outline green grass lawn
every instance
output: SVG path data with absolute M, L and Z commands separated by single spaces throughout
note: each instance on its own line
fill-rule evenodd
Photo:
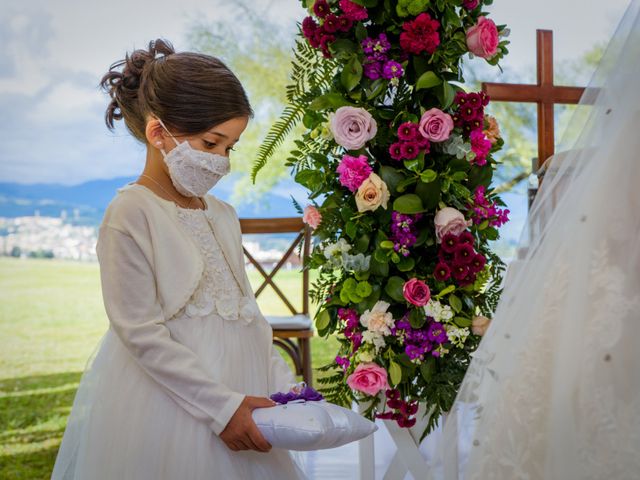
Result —
M 80 377 L 87 360 L 108 327 L 101 296 L 98 265 L 58 260 L 18 259 L 0 257 L 0 479 L 32 480 L 49 478 L 53 464 Z M 301 273 L 296 271 L 283 271 L 276 274 L 276 282 L 292 301 L 299 303 L 301 298 Z M 312 341 L 312 359 L 314 367 L 324 365 L 334 357 L 337 346 L 336 340 L 315 337 Z M 287 314 L 286 307 L 269 288 L 259 299 L 262 312 L 273 315 Z M 250 272 L 250 278 L 254 287 L 260 283 L 258 272 Z

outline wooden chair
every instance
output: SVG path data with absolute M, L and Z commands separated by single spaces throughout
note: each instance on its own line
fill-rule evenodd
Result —
M 312 322 L 309 313 L 309 273 L 306 269 L 302 271 L 302 309 L 296 309 L 285 293 L 274 282 L 275 275 L 287 261 L 291 255 L 296 255 L 296 247 L 302 243 L 302 260 L 310 255 L 311 230 L 302 221 L 301 217 L 280 218 L 240 219 L 242 234 L 298 233 L 293 242 L 269 274 L 266 272 L 260 263 L 243 247 L 244 254 L 264 279 L 262 283 L 254 292 L 257 298 L 269 285 L 290 311 L 292 315 L 282 316 L 265 316 L 273 328 L 274 344 L 282 349 L 292 360 L 297 374 L 302 376 L 307 385 L 312 385 L 312 374 L 310 340 L 313 336 Z

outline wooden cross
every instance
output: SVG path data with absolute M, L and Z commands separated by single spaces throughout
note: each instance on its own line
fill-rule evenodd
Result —
M 538 107 L 538 154 L 536 172 L 546 160 L 554 154 L 554 104 L 578 104 L 585 88 L 579 87 L 558 86 L 554 85 L 553 61 L 553 32 L 549 30 L 537 30 L 537 85 L 522 84 L 482 83 L 482 90 L 489 95 L 492 101 L 520 102 L 537 103 Z

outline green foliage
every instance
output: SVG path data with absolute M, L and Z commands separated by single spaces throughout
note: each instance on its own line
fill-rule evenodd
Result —
M 503 143 L 490 142 L 485 162 L 476 162 L 471 130 L 484 130 L 484 115 L 459 122 L 464 114 L 462 100 L 455 98 L 462 89 L 461 57 L 467 53 L 465 33 L 483 13 L 481 7 L 470 12 L 453 1 L 437 0 L 432 2 L 406 1 L 393 6 L 388 1 L 360 0 L 368 9 L 368 19 L 354 24 L 350 29 L 337 31 L 324 47 L 316 49 L 301 34 L 295 46 L 291 80 L 287 90 L 288 106 L 268 134 L 254 168 L 254 177 L 298 122 L 304 126 L 285 162 L 297 182 L 309 190 L 309 198 L 323 217 L 314 233 L 317 243 L 305 266 L 319 274 L 311 289 L 312 300 L 322 307 L 315 320 L 319 335 L 336 336 L 339 343 L 338 355 L 350 362 L 346 370 L 332 363 L 323 368 L 322 391 L 329 400 L 345 404 L 355 399 L 369 405 L 365 414 L 372 416 L 382 408 L 373 398 L 350 391 L 344 380 L 358 366 L 372 361 L 387 371 L 389 380 L 406 402 L 424 402 L 432 413 L 428 424 L 433 425 L 439 414 L 450 409 L 478 340 L 468 329 L 474 315 L 485 312 L 498 301 L 502 263 L 489 249 L 489 242 L 499 235 L 491 223 L 470 227 L 473 256 L 482 255 L 489 260 L 485 269 L 462 271 L 462 275 L 437 281 L 433 270 L 445 256 L 434 228 L 434 216 L 445 207 L 457 208 L 466 219 L 474 215 L 474 192 L 482 185 L 490 202 L 500 202 L 490 189 L 496 162 L 493 157 Z M 439 44 L 434 53 L 404 55 L 399 40 L 403 23 L 424 10 L 439 23 Z M 410 123 L 415 132 L 424 113 L 430 109 L 457 119 L 446 143 L 432 139 L 427 146 L 421 132 L 410 150 L 399 132 L 400 126 Z M 395 78 L 373 78 L 368 70 L 374 60 L 361 43 L 367 38 L 376 39 L 384 31 L 390 46 L 372 45 L 402 67 L 402 75 Z M 429 287 L 440 309 L 447 309 L 452 315 L 436 320 L 422 308 L 411 305 L 410 279 L 419 279 Z M 375 132 L 365 142 L 341 143 L 341 133 L 328 131 L 340 124 L 339 115 L 330 123 L 331 114 L 355 112 L 361 123 L 352 130 Z M 441 330 L 438 352 L 418 354 L 405 348 L 410 328 L 426 331 L 429 327 Z M 341 163 L 355 161 L 364 161 L 373 173 L 366 181 L 375 191 L 363 192 L 366 174 L 352 185 L 335 171 Z M 305 33 L 322 27 L 322 20 L 306 19 Z M 445 330 L 462 331 L 463 341 L 451 340 Z M 362 315 L 368 315 L 377 326 L 367 332 Z M 353 345 L 354 332 L 365 334 L 359 347 Z M 398 231 L 413 228 L 408 240 L 401 240 Z M 479 102 L 482 109 L 483 97 L 470 95 L 464 101 Z M 497 61 L 506 53 L 506 40 L 493 60 Z M 354 271 L 353 265 L 369 264 L 368 271 Z M 396 327 L 405 318 L 411 327 Z M 404 159 L 398 161 L 396 142 Z M 365 200 L 378 204 L 364 206 Z

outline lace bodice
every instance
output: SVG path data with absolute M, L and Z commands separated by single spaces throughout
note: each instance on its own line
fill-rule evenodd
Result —
M 246 323 L 250 323 L 259 313 L 255 300 L 244 295 L 230 268 L 203 210 L 178 207 L 177 211 L 180 223 L 191 236 L 200 249 L 205 265 L 203 274 L 198 286 L 185 306 L 177 313 L 175 317 L 202 317 L 213 313 L 217 314 L 227 320 L 242 320 Z

